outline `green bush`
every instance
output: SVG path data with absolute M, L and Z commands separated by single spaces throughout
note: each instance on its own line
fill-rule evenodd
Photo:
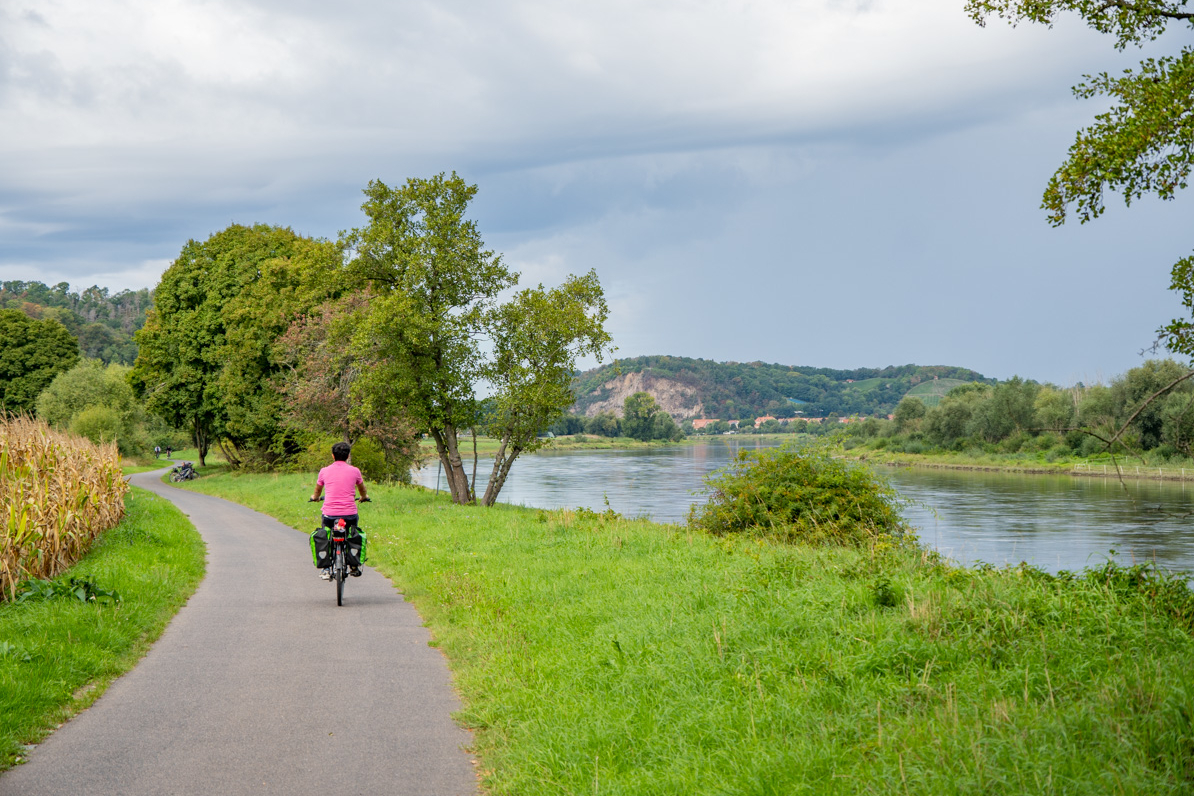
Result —
M 893 489 L 867 468 L 831 457 L 828 447 L 816 444 L 739 453 L 732 465 L 706 480 L 712 492 L 708 504 L 690 510 L 689 525 L 717 534 L 757 531 L 804 543 L 864 546 L 880 539 L 903 540 L 914 539 L 899 513 L 899 500 Z
M 350 459 L 350 463 L 360 469 L 363 477 L 368 481 L 385 482 L 392 480 L 392 475 L 386 461 L 384 453 L 380 445 L 375 441 L 369 438 L 360 438 L 353 444 Z
M 121 431 L 121 418 L 116 410 L 106 406 L 96 405 L 85 408 L 79 412 L 70 423 L 70 432 L 88 439 L 93 443 L 98 445 L 116 441 Z

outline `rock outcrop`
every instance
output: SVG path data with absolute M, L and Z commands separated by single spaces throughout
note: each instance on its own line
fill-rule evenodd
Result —
M 588 405 L 583 414 L 590 418 L 604 411 L 610 412 L 622 417 L 625 399 L 632 394 L 642 391 L 651 394 L 659 406 L 678 422 L 688 418 L 699 417 L 703 411 L 697 388 L 665 377 L 657 377 L 647 371 L 622 374 L 604 383 L 600 389 L 593 392 L 592 396 L 603 396 L 598 400 Z

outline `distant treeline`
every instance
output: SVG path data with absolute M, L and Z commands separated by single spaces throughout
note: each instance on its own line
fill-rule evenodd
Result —
M 936 378 L 988 383 L 992 381 L 975 371 L 961 367 L 908 365 L 844 370 L 760 363 L 720 363 L 709 360 L 667 356 L 643 356 L 624 360 L 580 374 L 574 384 L 578 398 L 575 411 L 581 415 L 592 404 L 608 399 L 612 390 L 606 385 L 621 374 L 638 373 L 668 380 L 693 388 L 706 417 L 727 420 L 745 420 L 766 415 L 782 418 L 793 417 L 800 413 L 810 417 L 890 414 L 909 389 Z
M 1183 381 L 1150 403 L 1149 399 L 1191 371 L 1172 360 L 1151 360 L 1113 380 L 1110 385 L 1078 386 L 1063 389 L 1016 378 L 994 385 L 974 383 L 955 387 L 931 409 L 913 395 L 905 398 L 895 409 L 893 421 L 870 419 L 844 427 L 848 447 L 860 446 L 909 453 L 944 451 L 983 453 L 1042 453 L 1049 461 L 1076 456 L 1091 456 L 1104 452 L 1145 454 L 1157 460 L 1194 456 L 1194 380 Z
M 91 359 L 98 359 L 105 363 L 131 365 L 137 357 L 137 347 L 132 335 L 145 324 L 147 310 L 152 306 L 151 292 L 147 289 L 110 294 L 107 288 L 92 286 L 80 292 L 71 292 L 69 284 L 64 282 L 51 286 L 35 281 L 29 282 L 14 280 L 0 282 L 0 309 L 19 309 L 31 318 L 57 320 L 78 340 L 81 356 Z

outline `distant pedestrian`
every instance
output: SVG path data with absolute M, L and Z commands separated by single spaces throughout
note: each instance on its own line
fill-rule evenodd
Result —
M 160 458 L 161 453 L 161 449 L 160 446 L 155 446 L 155 458 Z

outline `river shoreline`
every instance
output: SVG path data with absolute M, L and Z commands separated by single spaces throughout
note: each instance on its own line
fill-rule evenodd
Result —
M 862 455 L 846 457 L 853 460 L 899 468 L 914 468 L 979 472 L 997 472 L 1030 475 L 1062 475 L 1087 478 L 1146 480 L 1155 481 L 1194 481 L 1194 468 L 1167 468 L 1148 465 L 1121 464 L 1117 466 L 1110 463 L 1084 463 L 1056 466 L 1026 464 L 1022 465 L 985 463 L 922 461 L 911 459 L 888 459 Z

